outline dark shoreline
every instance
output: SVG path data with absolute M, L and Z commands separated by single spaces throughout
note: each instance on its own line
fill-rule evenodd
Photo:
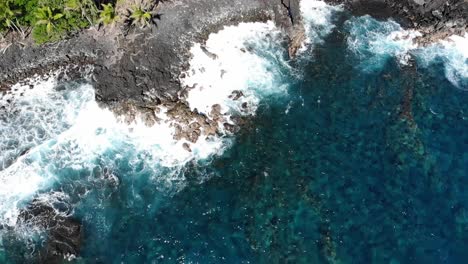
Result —
M 215 32 L 224 26 L 245 22 L 272 20 L 285 31 L 294 46 L 300 41 L 301 27 L 300 0 L 177 0 L 160 5 L 162 17 L 156 28 L 142 30 L 137 29 L 124 36 L 121 29 L 87 30 L 67 40 L 57 43 L 38 46 L 14 43 L 1 55 L 0 68 L 0 91 L 7 91 L 11 85 L 34 75 L 44 75 L 51 71 L 68 66 L 70 75 L 79 77 L 82 66 L 93 65 L 94 69 L 92 75 L 93 84 L 96 90 L 96 99 L 104 104 L 111 105 L 117 102 L 129 101 L 142 106 L 163 100 L 176 101 L 180 90 L 179 75 L 186 68 L 189 55 L 189 49 L 193 42 L 203 42 L 211 32 Z M 461 0 L 437 0 L 425 5 L 425 0 L 325 0 L 331 4 L 342 4 L 355 15 L 369 14 L 377 18 L 385 19 L 391 17 L 406 27 L 421 30 L 423 34 L 421 42 L 426 43 L 451 35 L 466 31 L 468 15 L 468 2 Z
M 11 45 L 2 56 L 0 63 L 0 90 L 8 90 L 9 86 L 25 78 L 47 73 L 69 64 L 78 66 L 93 65 L 92 81 L 96 91 L 96 99 L 106 105 L 129 101 L 137 105 L 162 101 L 177 101 L 177 93 L 180 89 L 179 74 L 188 67 L 189 50 L 193 42 L 203 42 L 211 32 L 216 32 L 224 26 L 247 22 L 274 20 L 277 25 L 288 30 L 291 26 L 290 19 L 280 0 L 219 0 L 213 1 L 191 0 L 183 0 L 162 3 L 160 11 L 162 17 L 157 26 L 150 29 L 135 29 L 126 34 L 120 29 L 115 28 L 98 31 L 94 29 L 87 30 L 70 39 L 58 43 L 41 46 L 29 46 L 23 47 L 17 43 Z

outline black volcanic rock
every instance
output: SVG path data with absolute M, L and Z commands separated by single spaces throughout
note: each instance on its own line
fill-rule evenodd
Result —
M 128 101 L 138 105 L 152 104 L 156 102 L 177 100 L 180 90 L 179 75 L 188 65 L 190 54 L 189 50 L 193 42 L 203 42 L 210 33 L 220 30 L 223 26 L 246 22 L 272 20 L 289 35 L 291 45 L 290 52 L 292 57 L 303 38 L 304 32 L 301 22 L 300 0 L 175 0 L 163 2 L 159 7 L 160 19 L 156 27 L 144 30 L 138 29 L 123 32 L 119 29 L 88 30 L 65 41 L 41 46 L 13 44 L 0 55 L 0 90 L 8 90 L 11 85 L 27 77 L 46 74 L 51 70 L 68 67 L 69 76 L 80 76 L 82 67 L 89 65 L 94 66 L 92 78 L 98 101 L 108 104 L 120 103 Z M 324 0 L 332 4 L 342 4 L 356 15 L 368 14 L 381 19 L 392 17 L 406 27 L 419 29 L 424 34 L 425 42 L 430 42 L 457 33 L 466 32 L 468 11 L 468 1 L 462 0 Z
M 206 39 L 211 32 L 215 32 L 227 25 L 232 25 L 241 22 L 248 22 L 273 20 L 282 27 L 291 26 L 286 10 L 281 4 L 281 0 L 220 0 L 214 1 L 188 0 L 180 1 L 164 2 L 160 7 L 161 18 L 156 28 L 134 31 L 129 31 L 127 37 L 119 42 L 124 51 L 117 62 L 105 67 L 98 65 L 94 71 L 96 92 L 100 100 L 106 102 L 112 102 L 130 99 L 137 104 L 144 104 L 162 99 L 175 100 L 180 89 L 179 76 L 183 69 L 187 68 L 187 63 L 190 57 L 189 48 L 196 42 L 201 42 Z
M 159 101 L 163 98 L 169 100 L 177 100 L 177 92 L 181 89 L 178 76 L 186 66 L 190 55 L 189 50 L 193 42 L 202 42 L 212 32 L 216 32 L 225 26 L 245 22 L 273 20 L 281 27 L 286 28 L 291 26 L 291 21 L 286 8 L 282 4 L 280 0 L 175 0 L 163 2 L 158 9 L 160 16 L 157 26 L 146 30 L 135 28 L 128 31 L 105 29 L 109 32 L 90 29 L 68 40 L 53 44 L 44 45 L 39 47 L 30 45 L 25 47 L 18 43 L 12 45 L 1 55 L 0 66 L 0 90 L 5 90 L 18 81 L 36 74 L 41 75 L 70 64 L 76 70 L 85 65 L 94 65 L 92 80 L 96 91 L 96 98 L 107 105 L 116 102 L 131 101 L 138 105 Z
M 293 24 L 299 23 L 301 19 L 300 0 L 282 0 L 282 3 L 284 7 L 288 10 L 288 14 L 290 17 Z
M 42 263 L 63 263 L 64 258 L 67 258 L 71 256 L 78 256 L 82 242 L 82 228 L 81 223 L 77 220 L 59 213 L 56 208 L 53 207 L 48 203 L 39 199 L 35 199 L 24 209 L 20 213 L 17 220 L 19 225 L 26 225 L 44 230 L 47 234 L 47 238 L 44 245 L 42 247 L 34 256 L 33 262 Z

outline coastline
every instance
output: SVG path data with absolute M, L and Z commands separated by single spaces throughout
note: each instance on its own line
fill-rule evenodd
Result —
M 299 0 L 236 0 L 198 1 L 181 0 L 163 3 L 160 11 L 163 15 L 157 27 L 149 29 L 137 29 L 124 34 L 118 28 L 99 30 L 94 28 L 87 30 L 65 41 L 41 46 L 13 44 L 1 54 L 0 71 L 0 91 L 7 91 L 12 84 L 36 75 L 46 75 L 51 71 L 62 69 L 63 80 L 76 80 L 88 77 L 96 92 L 96 100 L 109 108 L 118 115 L 129 115 L 134 117 L 138 113 L 152 112 L 154 106 L 161 105 L 171 109 L 175 119 L 180 118 L 186 130 L 177 127 L 175 137 L 193 142 L 200 136 L 200 127 L 190 127 L 191 119 L 200 119 L 199 123 L 208 122 L 203 135 L 215 134 L 218 129 L 218 119 L 222 120 L 222 114 L 218 108 L 214 107 L 211 119 L 189 109 L 184 103 L 183 94 L 184 88 L 180 82 L 181 75 L 187 70 L 190 57 L 190 48 L 193 43 L 204 43 L 210 34 L 219 31 L 222 27 L 243 22 L 263 22 L 272 19 L 278 28 L 282 29 L 289 40 L 291 57 L 304 40 Z M 414 15 L 410 12 L 402 13 L 395 13 L 392 8 L 402 9 L 399 5 L 382 9 L 382 4 L 386 1 L 370 1 L 363 5 L 360 1 L 341 1 L 329 0 L 335 4 L 344 4 L 347 9 L 356 14 L 369 14 L 384 19 L 392 17 L 398 21 L 402 21 Z M 427 29 L 427 44 L 444 37 L 444 27 L 455 18 L 430 20 L 427 24 L 415 25 L 407 21 L 403 25 L 412 29 Z M 38 203 L 33 204 L 20 216 L 24 218 L 28 211 L 36 210 L 44 217 L 39 220 L 46 223 L 56 216 L 52 214 L 43 214 L 49 209 Z M 64 249 L 53 254 L 65 255 L 79 252 L 80 242 L 74 243 L 72 250 Z M 80 241 L 82 235 L 78 232 L 74 232 L 74 240 Z M 70 221 L 73 228 L 80 225 L 70 218 L 62 221 Z M 225 130 L 236 129 L 229 123 L 224 123 Z M 52 241 L 63 234 L 52 234 Z M 431 14 L 435 9 L 427 9 L 424 14 Z M 86 71 L 89 67 L 93 68 L 91 73 Z M 192 150 L 184 145 L 187 151 Z M 439 28 L 439 24 L 445 25 Z
M 244 22 L 262 22 L 271 20 L 286 33 L 290 47 L 290 56 L 294 57 L 304 38 L 304 28 L 301 21 L 300 0 L 258 0 L 252 1 L 242 0 L 228 1 L 179 0 L 161 3 L 161 19 L 156 27 L 144 29 L 135 28 L 126 33 L 120 28 L 106 28 L 99 30 L 93 27 L 63 41 L 39 46 L 14 41 L 5 45 L 1 55 L 0 68 L 0 91 L 6 91 L 14 84 L 29 77 L 44 75 L 51 71 L 67 67 L 66 73 L 77 78 L 81 77 L 83 66 L 93 65 L 92 82 L 96 91 L 96 99 L 106 105 L 112 105 L 118 102 L 130 102 L 138 106 L 161 101 L 176 101 L 181 87 L 179 79 L 180 75 L 187 67 L 187 63 L 190 56 L 189 49 L 192 43 L 205 41 L 210 33 L 216 32 L 223 27 Z M 461 0 L 446 0 L 434 1 L 428 6 L 424 0 L 402 0 L 398 1 L 376 0 L 367 1 L 357 0 L 326 0 L 325 2 L 336 5 L 340 4 L 355 15 L 368 14 L 379 19 L 393 18 L 406 29 L 419 30 L 423 35 L 415 40 L 422 45 L 433 43 L 454 34 L 462 35 L 467 26 L 468 2 Z
M 461 0 L 432 0 L 434 1 L 423 0 L 329 0 L 325 1 L 331 4 L 342 4 L 356 16 L 360 16 L 368 14 L 378 19 L 387 19 L 392 18 L 406 29 L 412 29 L 421 32 L 423 35 L 416 40 L 419 44 L 425 46 L 446 38 L 452 35 L 462 35 L 468 30 L 468 2 Z
M 163 15 L 157 26 L 149 29 L 134 29 L 126 34 L 120 28 L 106 29 L 99 31 L 94 28 L 88 29 L 69 39 L 56 43 L 41 46 L 29 45 L 24 47 L 19 43 L 13 43 L 3 52 L 0 64 L 0 86 L 4 91 L 9 86 L 25 78 L 55 70 L 57 66 L 73 64 L 80 66 L 87 65 L 93 65 L 92 82 L 96 90 L 96 99 L 105 104 L 110 104 L 123 101 L 131 101 L 140 106 L 149 101 L 162 99 L 173 101 L 177 99 L 177 93 L 181 88 L 179 82 L 179 75 L 187 66 L 190 46 L 195 42 L 200 42 L 207 38 L 211 32 L 215 32 L 225 26 L 246 22 L 252 22 L 274 20 L 277 25 L 283 28 L 290 28 L 290 21 L 286 11 L 280 1 L 274 0 L 265 1 L 261 0 L 253 1 L 239 0 L 233 1 L 198 1 L 175 1 L 162 3 L 159 12 Z

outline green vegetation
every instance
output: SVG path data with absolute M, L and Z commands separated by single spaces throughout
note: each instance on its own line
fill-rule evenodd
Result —
M 99 12 L 99 23 L 103 23 L 105 25 L 113 24 L 114 22 L 118 21 L 119 17 L 117 16 L 114 7 L 113 8 L 112 4 L 102 4 L 103 9 Z
M 37 9 L 36 16 L 38 19 L 36 23 L 36 25 L 45 25 L 46 27 L 46 31 L 49 36 L 52 32 L 52 30 L 55 26 L 55 22 L 64 16 L 64 14 L 59 13 L 53 14 L 52 10 L 48 7 L 45 7 Z
M 20 12 L 17 10 L 12 10 L 8 2 L 3 2 L 5 3 L 0 3 L 0 21 L 2 21 L 2 25 L 1 23 L 2 28 L 12 28 L 15 24 L 14 19 L 15 21 L 16 15 Z
M 32 37 L 38 44 L 57 41 L 65 38 L 85 28 L 98 24 L 109 25 L 120 21 L 119 17 L 119 12 L 127 10 L 128 14 L 126 15 L 120 14 L 125 17 L 124 23 L 128 26 L 138 26 L 142 28 L 155 24 L 155 20 L 160 18 L 155 11 L 158 4 L 163 1 L 157 0 L 123 0 L 111 1 L 95 1 L 99 3 L 106 2 L 97 7 L 94 0 L 0 0 L 0 36 L 14 31 L 19 32 L 25 37 L 27 34 L 32 33 Z M 132 8 L 128 9 L 126 8 L 134 4 Z M 120 5 L 120 9 L 115 7 Z
M 60 40 L 84 28 L 86 28 L 93 24 L 97 17 L 98 10 L 94 5 L 93 0 L 38 0 L 38 6 L 35 12 L 36 18 L 31 25 L 33 28 L 33 36 L 36 42 L 40 44 L 41 43 Z
M 150 12 L 145 11 L 142 7 L 135 7 L 130 16 L 130 18 L 132 22 L 132 24 L 137 25 L 144 27 L 150 24 L 149 23 L 149 22 L 152 16 Z
M 34 11 L 37 4 L 38 0 L 0 0 L 0 33 L 3 32 L 12 30 L 21 31 L 20 29 L 22 26 L 29 25 L 34 18 Z
M 156 4 L 152 4 L 150 5 L 143 3 L 145 2 L 140 2 L 140 4 L 133 6 L 133 8 L 129 10 L 127 10 L 127 17 L 126 21 L 127 25 L 139 26 L 142 28 L 149 26 L 152 24 L 155 24 L 155 19 L 159 17 L 158 16 L 155 10 L 155 8 Z
M 0 0 L 0 33 L 4 34 L 13 31 L 18 31 L 23 32 L 23 29 L 32 29 L 32 34 L 34 39 L 37 43 L 41 43 L 60 40 L 77 31 L 92 25 L 97 18 L 98 12 L 93 0 Z

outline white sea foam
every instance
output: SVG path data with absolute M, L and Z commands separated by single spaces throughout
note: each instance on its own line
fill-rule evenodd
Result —
M 367 15 L 360 17 L 354 17 L 347 21 L 345 26 L 349 32 L 347 41 L 348 49 L 361 59 L 361 66 L 364 70 L 369 71 L 379 70 L 389 58 L 394 57 L 398 58 L 401 64 L 407 64 L 410 57 L 409 51 L 417 48 L 418 46 L 414 39 L 422 34 L 413 30 L 405 30 L 397 23 L 392 20 L 384 21 L 379 21 Z
M 445 68 L 445 76 L 452 84 L 461 89 L 468 90 L 468 33 L 464 33 L 466 34 L 463 36 L 454 35 L 446 39 L 420 50 L 417 54 L 423 66 L 428 66 L 440 59 L 443 63 Z
M 19 211 L 26 202 L 40 193 L 52 190 L 53 184 L 71 182 L 64 178 L 71 177 L 78 182 L 89 182 L 96 170 L 121 173 L 120 177 L 137 177 L 141 175 L 153 175 L 158 181 L 175 182 L 179 185 L 183 185 L 183 180 L 178 172 L 190 160 L 203 160 L 222 152 L 230 143 L 229 137 L 221 136 L 200 137 L 197 142 L 190 144 L 191 153 L 182 146 L 187 141 L 174 139 L 175 121 L 169 118 L 166 109 L 162 108 L 154 113 L 160 121 L 151 127 L 146 126 L 140 117 L 129 124 L 116 117 L 110 110 L 100 108 L 94 98 L 94 90 L 91 85 L 85 84 L 57 88 L 54 77 L 46 81 L 36 83 L 32 89 L 20 87 L 12 94 L 2 98 L 2 136 L 0 144 L 10 154 L 2 154 L 2 160 L 8 159 L 8 165 L 0 169 L 0 224 L 15 226 Z M 285 50 L 281 45 L 280 33 L 271 22 L 266 23 L 243 23 L 236 27 L 230 27 L 210 36 L 204 48 L 196 43 L 192 49 L 193 56 L 190 69 L 186 74 L 183 84 L 196 87 L 188 92 L 188 101 L 192 109 L 197 108 L 201 113 L 210 114 L 212 104 L 220 104 L 223 112 L 243 114 L 253 114 L 260 101 L 266 96 L 287 93 L 287 87 L 281 83 L 289 69 L 284 59 Z M 234 90 L 241 91 L 244 95 L 236 101 L 228 98 Z M 247 110 L 242 107 L 242 103 L 248 103 Z M 15 138 L 15 145 L 8 144 Z M 34 132 L 37 130 L 46 131 L 42 133 Z
M 46 166 L 41 166 L 35 161 L 43 157 L 39 147 L 66 130 L 74 121 L 81 107 L 81 102 L 87 100 L 76 100 L 84 96 L 80 90 L 56 91 L 56 79 L 54 74 L 48 80 L 33 79 L 28 81 L 34 89 L 30 89 L 30 85 L 14 85 L 8 93 L 1 96 L 0 101 L 0 218 L 0 224 L 15 225 L 18 209 L 18 204 L 21 200 L 34 194 L 37 190 L 46 186 L 47 179 L 51 177 Z M 69 101 L 75 101 L 79 104 L 69 104 Z
M 34 89 L 30 89 L 30 84 L 22 85 L 18 84 L 12 87 L 10 92 L 0 96 L 0 170 L 6 168 L 18 157 L 23 153 L 49 139 L 59 134 L 73 123 L 81 107 L 77 105 L 70 106 L 67 102 L 70 97 L 82 96 L 80 91 L 75 90 L 65 91 L 59 91 L 55 90 L 56 84 L 55 77 L 54 76 L 42 82 L 38 79 L 29 81 Z M 28 96 L 21 96 L 23 94 Z
M 20 209 L 33 197 L 48 199 L 43 193 L 50 193 L 57 185 L 65 188 L 72 183 L 84 182 L 91 186 L 96 173 L 118 184 L 118 177 L 149 177 L 176 189 L 184 185 L 183 175 L 179 173 L 187 162 L 204 160 L 223 152 L 231 143 L 229 135 L 200 137 L 196 143 L 190 143 L 191 153 L 182 146 L 188 141 L 174 139 L 176 121 L 168 117 L 168 110 L 162 107 L 154 113 L 159 121 L 151 127 L 146 126 L 139 116 L 129 124 L 116 117 L 110 110 L 100 108 L 95 100 L 94 91 L 91 85 L 85 84 L 58 87 L 54 76 L 48 80 L 35 83 L 33 88 L 16 86 L 11 94 L 1 97 L 1 125 L 0 145 L 2 149 L 1 160 L 4 164 L 0 169 L 0 225 L 15 226 Z M 205 44 L 194 44 L 189 69 L 181 80 L 182 84 L 193 88 L 188 91 L 187 100 L 191 108 L 209 116 L 213 105 L 219 104 L 228 119 L 230 114 L 253 115 L 264 97 L 287 95 L 287 87 L 284 83 L 289 79 L 290 69 L 285 59 L 287 52 L 282 42 L 283 37 L 272 22 L 264 23 L 242 23 L 237 26 L 227 27 L 215 34 L 211 34 Z M 235 90 L 244 95 L 236 100 L 230 97 Z
M 302 0 L 300 3 L 300 8 L 303 20 L 306 33 L 306 38 L 305 42 L 299 52 L 303 52 L 315 44 L 323 42 L 323 38 L 330 34 L 335 27 L 333 20 L 334 15 L 339 12 L 343 11 L 343 7 L 341 5 L 335 6 L 327 4 L 323 1 L 317 0 Z
M 253 114 L 263 96 L 287 93 L 287 86 L 281 83 L 285 78 L 285 72 L 289 67 L 285 59 L 285 50 L 281 45 L 281 33 L 271 21 L 266 23 L 242 23 L 237 26 L 226 27 L 217 33 L 210 35 L 205 45 L 196 44 L 191 48 L 192 58 L 190 62 L 190 68 L 181 79 L 182 84 L 189 87 L 194 87 L 188 91 L 187 101 L 192 109 L 196 109 L 202 113 L 209 114 L 213 105 L 220 104 L 222 113 L 242 113 Z M 240 91 L 245 95 L 237 100 L 233 100 L 228 97 L 235 91 Z M 242 109 L 242 103 L 248 103 L 248 109 Z
M 33 165 L 31 166 L 25 162 L 22 162 L 17 165 L 10 166 L 8 170 L 0 172 L 0 201 L 1 205 L 0 210 L 0 224 L 3 224 L 11 226 L 15 226 L 19 210 L 19 204 L 22 199 L 29 197 L 42 187 L 45 187 L 47 175 L 41 174 L 40 175 L 41 169 Z
M 27 146 L 28 151 L 22 155 L 15 152 L 16 158 L 0 172 L 0 223 L 12 226 L 16 224 L 16 219 L 23 200 L 28 199 L 41 190 L 47 189 L 60 178 L 64 170 L 80 171 L 81 170 L 90 171 L 97 166 L 96 160 L 102 159 L 106 152 L 121 152 L 132 164 L 143 160 L 147 171 L 157 174 L 161 167 L 178 167 L 193 159 L 205 159 L 214 154 L 221 152 L 226 144 L 223 138 L 200 138 L 197 143 L 191 146 L 192 152 L 188 152 L 182 147 L 183 141 L 173 140 L 174 129 L 164 110 L 157 116 L 163 121 L 151 127 L 146 126 L 140 119 L 128 125 L 118 120 L 110 110 L 100 108 L 94 99 L 94 89 L 89 85 L 82 85 L 63 93 L 54 89 L 54 79 L 35 85 L 34 89 L 27 89 L 20 95 L 7 98 L 10 102 L 6 111 L 14 110 L 14 118 L 12 113 L 7 114 L 1 128 L 5 131 L 0 141 L 2 146 L 7 144 L 11 137 L 16 139 L 17 147 L 11 147 L 11 153 L 19 147 Z M 117 166 L 115 159 L 106 159 L 110 168 Z M 40 129 L 47 131 L 46 135 L 29 131 Z
M 468 90 L 468 32 L 463 36 L 454 35 L 446 39 L 425 47 L 421 47 L 415 42 L 415 38 L 422 35 L 417 31 L 411 30 L 405 30 L 397 23 L 391 20 L 385 21 L 378 21 L 368 16 L 353 18 L 346 22 L 346 26 L 349 32 L 349 36 L 347 40 L 349 50 L 351 51 L 361 59 L 360 67 L 366 71 L 370 71 L 379 70 L 389 58 L 394 57 L 398 58 L 401 64 L 407 64 L 411 55 L 416 55 L 418 61 L 424 68 L 436 62 L 443 62 L 445 69 L 445 76 L 453 85 L 463 90 Z

